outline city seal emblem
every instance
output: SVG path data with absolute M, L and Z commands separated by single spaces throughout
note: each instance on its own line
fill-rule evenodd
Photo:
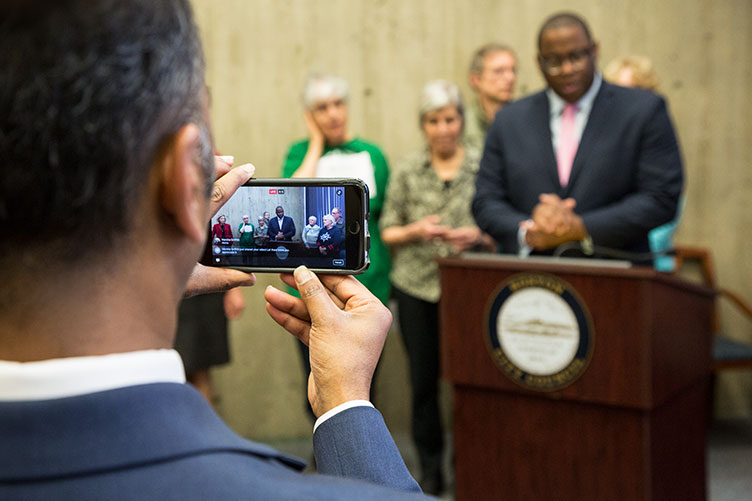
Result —
M 520 386 L 537 391 L 556 391 L 570 385 L 585 372 L 592 356 L 594 345 L 594 332 L 590 315 L 586 307 L 572 286 L 555 276 L 542 273 L 521 273 L 513 276 L 503 283 L 492 298 L 488 308 L 487 339 L 492 356 L 503 373 Z

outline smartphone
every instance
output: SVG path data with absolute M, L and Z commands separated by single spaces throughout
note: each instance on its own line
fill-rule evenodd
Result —
M 368 232 L 369 196 L 367 185 L 359 179 L 349 178 L 285 179 L 270 178 L 250 180 L 238 189 L 220 209 L 209 224 L 209 234 L 201 263 L 208 266 L 227 267 L 256 272 L 290 272 L 302 264 L 316 272 L 332 274 L 361 274 L 368 268 L 370 239 Z

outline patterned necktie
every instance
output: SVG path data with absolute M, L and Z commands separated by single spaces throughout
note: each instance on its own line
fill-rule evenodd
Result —
M 567 186 L 569 179 L 573 163 L 578 147 L 578 142 L 575 132 L 575 117 L 577 109 L 577 105 L 571 103 L 566 105 L 563 111 L 561 119 L 560 135 L 558 143 L 557 154 L 557 164 L 560 183 L 562 187 Z

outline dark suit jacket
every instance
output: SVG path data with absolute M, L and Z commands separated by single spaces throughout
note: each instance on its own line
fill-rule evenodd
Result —
M 552 146 L 549 121 L 549 103 L 544 91 L 508 105 L 499 112 L 489 130 L 476 184 L 473 212 L 478 225 L 500 243 L 504 252 L 516 253 L 519 249 L 517 235 L 519 223 L 530 217 L 541 193 L 556 193 L 562 198 L 571 197 L 577 201 L 575 212 L 580 215 L 595 244 L 635 252 L 649 251 L 647 235 L 650 229 L 674 218 L 683 182 L 683 170 L 676 137 L 663 99 L 651 92 L 614 86 L 604 81 L 595 98 L 573 165 L 568 185 L 562 188 L 559 182 L 555 154 Z
M 277 235 L 281 230 L 284 235 L 284 240 L 291 240 L 294 235 L 296 231 L 293 219 L 288 216 L 283 216 L 282 229 L 280 230 L 278 219 L 275 217 L 271 218 L 269 222 L 269 231 L 268 233 L 271 239 L 277 239 Z
M 0 499 L 113 500 L 130 499 L 161 500 L 316 499 L 420 499 L 421 495 L 404 491 L 419 491 L 418 486 L 407 471 L 378 411 L 365 407 L 354 408 L 340 413 L 320 426 L 313 437 L 318 470 L 329 475 L 302 475 L 302 461 L 283 455 L 267 446 L 243 439 L 227 428 L 198 392 L 185 384 L 158 383 L 131 387 L 60 399 L 25 402 L 0 402 Z

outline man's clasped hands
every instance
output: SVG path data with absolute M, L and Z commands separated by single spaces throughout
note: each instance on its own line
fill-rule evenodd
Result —
M 574 212 L 576 201 L 571 198 L 562 199 L 554 194 L 540 194 L 539 202 L 533 210 L 531 218 L 521 222 L 519 226 L 526 231 L 525 238 L 527 244 L 534 249 L 541 250 L 553 248 L 570 241 L 577 241 L 585 239 L 588 235 L 582 218 Z

